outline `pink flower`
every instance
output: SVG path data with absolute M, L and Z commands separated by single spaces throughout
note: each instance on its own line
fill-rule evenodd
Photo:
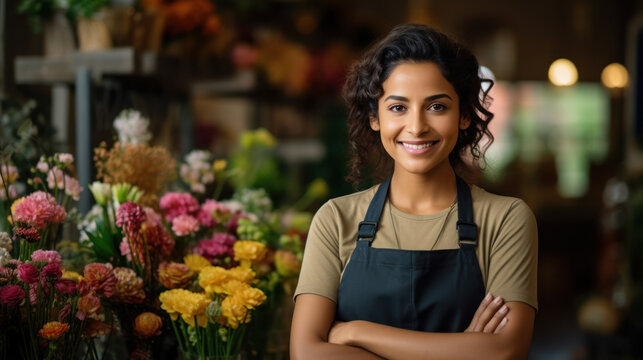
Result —
M 77 286 L 76 282 L 70 279 L 59 279 L 55 284 L 55 289 L 60 293 L 64 294 L 73 295 L 77 290 Z
M 12 280 L 14 274 L 14 270 L 10 268 L 2 266 L 0 266 L 0 281 Z
M 29 297 L 31 305 L 35 305 L 37 304 L 38 296 L 38 289 L 41 288 L 43 297 L 47 298 L 48 297 L 50 293 L 49 291 L 49 287 L 45 286 L 41 287 L 40 286 L 38 282 L 30 284 L 29 285 Z
M 129 262 L 132 262 L 133 256 L 130 248 L 129 243 L 127 238 L 123 238 L 122 242 L 120 243 L 119 248 L 121 255 L 126 257 Z M 145 261 L 144 250 L 139 242 L 134 241 L 135 252 L 139 263 L 141 263 L 144 267 Z
M 72 304 L 68 303 L 59 311 L 58 316 L 58 321 L 62 323 L 66 321 L 63 321 L 70 315 L 71 311 L 71 305 Z
M 143 207 L 133 202 L 128 201 L 120 205 L 117 211 L 116 216 L 116 222 L 117 226 L 122 227 L 130 234 L 137 232 L 140 228 L 141 224 L 146 220 L 146 216 Z
M 8 185 L 9 199 L 13 199 L 17 198 L 18 194 L 18 188 L 13 184 Z M 4 189 L 0 189 L 0 199 L 3 200 L 7 200 L 6 192 Z
M 173 219 L 180 215 L 195 215 L 199 210 L 199 205 L 196 199 L 188 193 L 181 193 L 169 192 L 160 199 L 160 207 L 164 214 L 166 220 L 171 222 Z
M 20 280 L 28 284 L 31 284 L 37 282 L 40 276 L 40 270 L 32 264 L 26 263 L 18 266 L 17 271 L 18 275 L 17 276 Z
M 71 164 L 74 160 L 74 158 L 72 154 L 66 153 L 57 153 L 59 154 L 55 154 L 55 158 L 57 158 L 59 162 L 60 162 L 65 165 Z
M 172 236 L 162 223 L 162 217 L 151 208 L 145 208 L 145 211 L 148 218 L 144 224 L 143 230 L 143 234 L 147 243 L 148 249 L 155 253 L 159 254 L 161 258 L 165 258 L 171 255 L 175 245 L 175 242 Z
M 113 295 L 117 280 L 113 273 L 112 264 L 92 263 L 85 266 L 83 282 L 88 286 L 90 290 L 100 295 L 103 295 L 110 298 Z
M 25 297 L 25 293 L 21 286 L 17 285 L 6 285 L 0 289 L 0 303 L 12 307 L 20 303 Z
M 60 264 L 62 260 L 61 255 L 57 251 L 51 250 L 44 250 L 38 249 L 31 254 L 31 258 L 33 262 L 38 262 L 45 261 L 48 263 L 53 263 Z
M 234 255 L 233 250 L 233 246 L 236 239 L 234 236 L 226 233 L 215 233 L 212 238 L 199 241 L 198 245 L 194 248 L 193 253 L 201 255 L 210 261 L 214 261 L 215 259 L 226 255 L 231 257 Z
M 65 219 L 66 213 L 63 207 L 57 204 L 53 196 L 43 191 L 37 191 L 28 196 L 15 207 L 14 219 L 17 223 L 28 224 L 40 230 L 44 230 L 48 225 L 62 223 Z
M 199 211 L 197 215 L 197 219 L 198 219 L 202 226 L 209 227 L 215 227 L 217 224 L 217 222 L 213 215 L 214 215 L 215 210 L 220 210 L 226 207 L 222 204 L 213 200 L 206 200 L 201 206 Z
M 80 185 L 78 180 L 74 178 L 67 175 L 65 175 L 65 194 L 71 197 L 76 201 L 79 201 L 80 197 L 80 193 L 82 189 Z
M 42 276 L 47 279 L 51 279 L 55 280 L 59 279 L 62 275 L 62 271 L 60 265 L 57 263 L 53 262 L 46 265 L 42 268 Z
M 65 185 L 64 182 L 64 176 L 65 176 L 63 172 L 60 168 L 56 167 L 54 167 L 48 172 L 47 179 L 48 188 L 53 189 L 57 188 L 59 189 L 63 189 Z
M 41 160 L 41 161 L 38 162 L 36 166 L 37 170 L 43 173 L 47 173 L 49 170 L 49 166 L 47 162 Z
M 177 236 L 184 236 L 192 234 L 199 230 L 199 221 L 193 217 L 189 215 L 179 215 L 172 220 L 172 229 Z
M 40 239 L 40 234 L 38 230 L 32 227 L 19 227 L 15 228 L 14 240 L 18 241 L 21 238 L 26 240 L 27 242 L 31 243 L 35 243 L 39 241 Z

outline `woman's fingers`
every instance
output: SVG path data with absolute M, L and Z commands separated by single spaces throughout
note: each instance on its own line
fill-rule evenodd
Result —
M 478 332 L 482 332 L 487 329 L 487 326 L 496 314 L 501 309 L 504 304 L 504 300 L 499 296 L 498 296 L 486 307 L 481 315 L 476 327 L 474 331 Z M 492 332 L 495 330 L 495 326 L 497 326 L 499 322 L 494 324 L 496 325 L 489 331 Z
M 505 320 L 509 309 L 506 305 L 502 305 L 500 309 L 493 314 L 492 318 L 488 321 L 484 328 L 483 333 L 494 333 L 502 322 L 504 318 Z
M 508 318 L 506 317 L 505 316 L 498 326 L 494 332 L 494 334 L 498 334 L 506 325 L 508 321 Z

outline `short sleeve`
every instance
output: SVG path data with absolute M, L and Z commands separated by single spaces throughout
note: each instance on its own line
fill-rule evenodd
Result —
M 319 209 L 313 218 L 306 242 L 302 266 L 295 295 L 295 299 L 299 294 L 306 293 L 316 294 L 326 297 L 335 302 L 337 301 L 337 294 L 340 281 L 342 267 L 339 252 L 339 223 L 338 214 L 331 201 L 328 201 Z
M 500 226 L 498 234 L 492 245 L 489 260 L 489 268 L 487 286 L 487 291 L 496 296 L 501 296 L 506 302 L 515 301 L 523 302 L 538 310 L 537 293 L 537 273 L 538 243 L 537 226 L 534 214 L 524 201 L 516 200 L 511 205 Z

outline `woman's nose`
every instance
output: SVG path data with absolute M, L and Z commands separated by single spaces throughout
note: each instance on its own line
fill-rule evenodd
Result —
M 406 129 L 408 133 L 414 136 L 419 136 L 424 134 L 428 131 L 430 127 L 423 111 L 419 110 L 415 110 L 409 114 L 409 117 L 407 125 L 407 129 Z

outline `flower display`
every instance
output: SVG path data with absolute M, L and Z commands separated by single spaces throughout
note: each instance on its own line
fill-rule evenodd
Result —
M 0 289 L 0 303 L 1 303 L 10 307 L 13 307 L 19 304 L 25 297 L 25 293 L 21 286 L 17 285 L 6 285 Z
M 163 263 L 158 266 L 158 278 L 160 283 L 168 289 L 184 288 L 190 285 L 194 274 L 186 264 L 184 264 L 173 262 L 168 263 Z
M 184 262 L 193 273 L 198 273 L 204 268 L 211 265 L 210 261 L 202 256 L 197 254 L 188 254 L 183 258 Z
M 161 302 L 161 308 L 168 312 L 171 318 L 175 321 L 180 314 L 184 322 L 193 327 L 197 326 L 206 327 L 207 323 L 207 316 L 205 311 L 211 300 L 207 298 L 205 294 L 194 293 L 184 289 L 171 289 L 160 294 L 159 299 Z
M 43 191 L 37 191 L 24 198 L 24 200 L 17 204 L 14 214 L 14 218 L 17 223 L 28 224 L 40 230 L 46 229 L 48 225 L 62 223 L 65 219 L 66 213 L 63 207 L 58 204 L 53 196 Z
M 117 282 L 117 280 L 113 272 L 113 268 L 111 264 L 96 263 L 92 263 L 85 266 L 83 281 L 91 292 L 108 297 L 111 297 L 114 293 Z
M 177 236 L 185 236 L 190 235 L 196 233 L 199 229 L 199 225 L 200 225 L 199 221 L 195 218 L 189 215 L 179 215 L 172 220 L 172 229 Z
M 160 200 L 159 205 L 167 221 L 172 222 L 177 217 L 181 215 L 195 215 L 200 209 L 198 202 L 193 196 L 188 193 L 177 193 L 171 192 L 164 195 Z
M 228 256 L 230 257 L 234 256 L 233 247 L 237 239 L 233 235 L 225 233 L 216 233 L 209 239 L 200 240 L 197 245 L 193 250 L 194 253 L 202 256 L 212 262 Z
M 134 329 L 137 335 L 143 338 L 153 337 L 161 334 L 162 326 L 162 319 L 157 315 L 153 313 L 149 312 L 145 312 L 140 314 L 135 318 L 134 325 Z
M 57 321 L 53 321 L 45 324 L 42 329 L 38 331 L 38 335 L 47 340 L 55 340 L 59 338 L 66 332 L 69 330 L 69 325 L 65 323 L 61 323 Z
M 242 266 L 249 267 L 253 262 L 257 262 L 262 260 L 266 254 L 267 251 L 265 246 L 263 243 L 256 241 L 243 240 L 239 240 L 234 243 L 234 259 L 241 262 Z
M 143 281 L 132 269 L 123 267 L 117 267 L 112 271 L 117 281 L 113 296 L 113 300 L 118 302 L 138 304 L 142 302 L 146 298 Z

